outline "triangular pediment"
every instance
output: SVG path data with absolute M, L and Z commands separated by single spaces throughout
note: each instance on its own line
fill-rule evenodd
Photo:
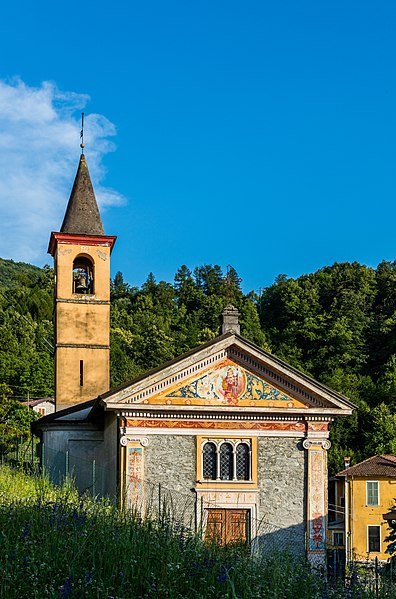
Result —
M 143 401 L 145 403 L 153 405 L 220 406 L 233 406 L 256 407 L 260 406 L 275 407 L 294 407 L 305 408 L 305 404 L 283 391 L 233 360 L 227 358 L 198 374 L 192 376 L 182 382 L 171 386 Z
M 102 399 L 108 409 L 126 407 L 132 404 L 142 404 L 148 406 L 173 406 L 188 409 L 197 409 L 206 407 L 210 409 L 260 409 L 272 411 L 303 411 L 324 410 L 329 413 L 351 413 L 353 406 L 347 399 L 237 335 L 226 334 L 138 378 L 115 390 L 105 394 Z

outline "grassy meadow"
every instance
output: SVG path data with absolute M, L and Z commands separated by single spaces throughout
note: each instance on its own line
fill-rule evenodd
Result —
M 27 475 L 21 471 L 2 466 L 0 470 L 0 597 L 6 599 L 35 597 L 40 599 L 93 598 L 109 599 L 150 598 L 176 599 L 187 598 L 232 598 L 310 599 L 396 597 L 396 593 L 380 590 L 380 596 L 362 587 L 357 579 L 348 587 L 334 588 L 328 585 L 324 577 L 312 572 L 305 562 L 296 562 L 288 555 L 279 555 L 263 560 L 250 556 L 246 549 L 238 547 L 220 547 L 203 543 L 201 539 L 190 535 L 169 515 L 160 522 L 118 509 L 107 502 L 79 496 L 70 482 L 61 488 L 54 488 L 45 477 Z

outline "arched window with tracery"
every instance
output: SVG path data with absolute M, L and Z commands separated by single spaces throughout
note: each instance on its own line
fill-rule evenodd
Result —
M 216 446 L 213 442 L 208 442 L 204 444 L 203 451 L 203 479 L 215 480 L 217 477 L 217 455 Z
M 220 451 L 220 480 L 233 480 L 233 447 L 230 443 L 226 442 L 221 444 Z
M 202 440 L 201 450 L 202 466 L 201 476 L 203 480 L 220 481 L 248 481 L 252 482 L 252 441 L 248 439 L 234 439 L 208 438 Z
M 250 480 L 250 449 L 247 443 L 239 443 L 236 449 L 236 476 L 237 480 Z
M 88 256 L 77 256 L 74 261 L 73 264 L 72 287 L 73 293 L 80 294 L 94 294 L 94 263 Z

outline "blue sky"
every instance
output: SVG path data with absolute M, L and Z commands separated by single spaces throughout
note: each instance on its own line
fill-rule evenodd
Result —
M 0 256 L 42 264 L 51 260 L 45 253 L 50 230 L 59 230 L 78 162 L 80 112 L 86 112 L 86 154 L 107 233 L 119 235 L 113 255 L 113 274 L 120 269 L 129 283 L 140 286 L 151 270 L 158 279 L 172 280 L 179 265 L 232 264 L 242 278 L 245 292 L 269 285 L 280 272 L 295 277 L 338 261 L 358 261 L 373 266 L 383 259 L 395 260 L 394 233 L 396 186 L 396 54 L 395 49 L 396 4 L 392 1 L 278 1 L 164 1 L 128 2 L 8 3 L 1 8 L 0 45 Z

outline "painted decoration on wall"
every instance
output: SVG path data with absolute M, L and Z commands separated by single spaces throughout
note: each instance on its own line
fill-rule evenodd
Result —
M 325 474 L 325 463 L 326 455 L 324 450 L 320 449 L 310 449 L 309 452 L 309 550 L 315 552 L 325 552 L 325 502 L 326 485 Z
M 128 506 L 129 508 L 142 506 L 143 498 L 143 447 L 138 447 L 129 445 L 127 449 L 127 461 L 126 468 L 127 488 Z
M 202 374 L 191 377 L 182 383 L 173 386 L 147 399 L 142 403 L 177 405 L 217 405 L 221 404 L 227 406 L 250 406 L 265 405 L 269 407 L 307 407 L 301 401 L 297 400 L 256 375 L 227 358 L 215 366 L 211 367 Z
M 231 405 L 235 405 L 242 396 L 246 388 L 246 378 L 244 370 L 238 366 L 228 365 L 216 370 L 213 369 L 206 373 L 202 376 L 188 384 L 167 394 L 167 397 L 179 398 L 200 399 L 205 401 L 213 399 L 217 402 L 220 401 L 225 404 Z
M 298 436 L 302 436 L 306 430 L 306 426 L 304 421 L 267 421 L 263 422 L 255 421 L 246 421 L 224 420 L 219 421 L 203 420 L 194 420 L 184 419 L 176 420 L 152 419 L 149 418 L 145 419 L 127 419 L 127 428 L 166 429 L 203 429 L 224 431 L 225 430 L 238 430 L 249 431 L 253 430 L 262 431 L 289 431 L 298 432 Z

